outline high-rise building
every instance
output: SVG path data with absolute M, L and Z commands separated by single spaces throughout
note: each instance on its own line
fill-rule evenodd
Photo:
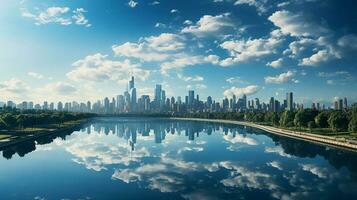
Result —
M 58 102 L 57 106 L 57 110 L 60 111 L 64 110 L 63 109 L 63 103 L 62 102 Z
M 344 103 L 343 101 L 344 107 L 344 109 L 348 109 L 348 106 L 347 97 L 344 97 Z
M 243 110 L 246 109 L 247 109 L 247 98 L 246 94 L 243 94 L 242 101 L 242 106 Z
M 286 110 L 291 111 L 293 110 L 293 93 L 291 92 L 287 93 L 286 94 L 286 99 L 287 103 Z
M 338 102 L 338 110 L 343 110 L 343 99 L 339 99 Z
M 189 90 L 188 93 L 188 105 L 192 107 L 194 103 L 194 91 L 193 90 Z
M 134 75 L 133 77 L 132 75 L 131 80 L 129 80 L 128 88 L 128 92 L 129 91 L 134 88 L 135 88 Z
M 124 96 L 122 95 L 118 95 L 117 98 L 117 109 L 119 113 L 125 112 L 124 111 L 125 103 Z
M 104 112 L 107 114 L 109 114 L 110 108 L 110 101 L 108 97 L 107 96 L 104 100 Z

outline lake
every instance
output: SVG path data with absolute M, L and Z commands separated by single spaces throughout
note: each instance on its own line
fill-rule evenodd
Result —
M 80 129 L 40 138 L 13 146 L 1 149 L 0 168 L 0 199 L 33 199 L 37 200 L 84 199 L 357 199 L 357 154 L 351 152 L 275 135 L 253 128 L 236 125 L 191 121 L 178 121 L 166 119 L 134 118 L 101 118 L 84 125 Z

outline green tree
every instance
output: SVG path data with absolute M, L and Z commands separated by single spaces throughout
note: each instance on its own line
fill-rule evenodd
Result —
M 324 112 L 320 112 L 315 118 L 315 121 L 316 125 L 320 128 L 327 128 L 329 124 L 328 123 L 329 113 L 326 111 L 322 111 Z
M 11 129 L 13 129 L 17 127 L 17 121 L 15 116 L 11 113 L 7 113 L 2 116 L 2 121 L 5 123 L 6 127 L 6 128 Z
M 351 107 L 349 114 L 350 120 L 349 125 L 348 123 L 348 127 L 349 131 L 353 132 L 357 132 L 357 103 L 354 103 Z
M 343 131 L 347 130 L 348 126 L 348 119 L 346 115 L 343 111 L 334 111 L 330 116 L 328 120 L 329 125 L 332 130 L 337 131 Z
M 311 133 L 312 129 L 316 128 L 316 126 L 315 121 L 309 121 L 308 124 L 308 129 L 309 127 Z
M 281 114 L 280 119 L 280 126 L 285 127 L 292 127 L 294 123 L 294 121 L 295 113 L 292 111 L 285 111 Z

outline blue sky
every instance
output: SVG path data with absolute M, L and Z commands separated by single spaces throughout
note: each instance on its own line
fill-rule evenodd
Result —
M 226 96 L 247 94 L 249 98 L 259 97 L 265 102 L 272 96 L 283 100 L 287 91 L 293 91 L 297 102 L 309 105 L 313 102 L 324 102 L 329 106 L 335 97 L 348 97 L 350 102 L 357 100 L 356 64 L 357 42 L 357 13 L 353 10 L 357 5 L 353 0 L 206 0 L 195 1 L 189 0 L 130 1 L 126 0 L 118 1 L 103 0 L 99 1 L 82 0 L 70 1 L 1 0 L 0 8 L 0 101 L 11 99 L 16 101 L 31 100 L 36 102 L 49 101 L 80 101 L 101 99 L 107 96 L 112 97 L 125 91 L 127 80 L 131 74 L 135 74 L 139 95 L 152 94 L 156 83 L 161 83 L 169 96 L 186 95 L 188 89 L 195 89 L 204 100 L 209 94 L 218 100 Z

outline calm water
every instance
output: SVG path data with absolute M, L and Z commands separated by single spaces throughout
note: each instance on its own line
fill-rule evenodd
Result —
M 46 137 L 1 150 L 0 167 L 0 199 L 52 199 L 56 200 L 65 199 L 357 199 L 357 154 L 273 135 L 259 130 L 241 126 L 212 123 L 149 119 L 108 118 L 98 120 L 90 124 L 83 126 L 81 130 L 76 130 L 56 136 Z

